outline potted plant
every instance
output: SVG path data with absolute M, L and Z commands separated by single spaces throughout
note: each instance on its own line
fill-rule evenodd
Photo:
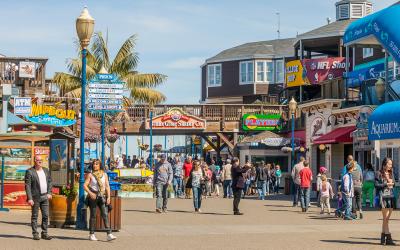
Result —
M 160 144 L 155 144 L 154 146 L 154 150 L 158 152 L 160 152 L 162 149 L 162 145 Z
M 49 213 L 50 217 L 50 225 L 57 227 L 63 227 L 67 225 L 74 225 L 76 220 L 77 203 L 78 185 L 72 185 L 68 184 L 63 186 L 58 190 L 60 190 L 59 194 L 54 194 L 51 200 L 49 201 L 50 209 Z

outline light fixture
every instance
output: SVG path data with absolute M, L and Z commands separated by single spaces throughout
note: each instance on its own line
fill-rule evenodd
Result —
M 90 42 L 90 37 L 91 39 L 94 29 L 94 20 L 89 13 L 89 12 L 87 8 L 85 6 L 80 15 L 76 20 L 76 29 L 81 45 L 82 49 L 86 49 Z
M 328 148 L 330 147 L 328 147 L 324 144 L 320 144 L 318 147 L 319 150 L 324 153 L 325 152 L 330 149 Z
M 293 96 L 291 100 L 289 103 L 289 109 L 292 114 L 294 114 L 296 111 L 297 107 L 297 103 L 294 98 Z
M 375 87 L 376 95 L 378 99 L 378 100 L 382 100 L 384 92 L 385 92 L 385 81 L 381 78 L 379 78 L 375 84 Z

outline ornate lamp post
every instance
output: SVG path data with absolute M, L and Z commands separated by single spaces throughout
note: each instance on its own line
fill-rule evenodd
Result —
M 297 107 L 297 103 L 294 98 L 293 96 L 291 100 L 289 103 L 289 109 L 291 113 L 292 127 L 291 145 L 292 150 L 291 157 L 291 170 L 294 166 L 294 159 L 295 155 L 294 144 L 294 138 L 295 120 L 295 114 Z
M 383 79 L 381 78 L 379 78 L 375 84 L 375 89 L 377 97 L 380 103 L 383 98 L 385 90 L 385 83 Z
M 81 14 L 76 20 L 76 29 L 78 37 L 80 41 L 82 52 L 82 75 L 81 79 L 82 83 L 81 90 L 81 118 L 80 141 L 80 168 L 79 191 L 79 201 L 77 211 L 77 220 L 76 227 L 80 229 L 86 228 L 86 223 L 83 217 L 82 209 L 84 205 L 84 149 L 85 127 L 86 99 L 86 62 L 87 48 L 94 30 L 94 19 L 90 15 L 86 6 L 81 13 Z

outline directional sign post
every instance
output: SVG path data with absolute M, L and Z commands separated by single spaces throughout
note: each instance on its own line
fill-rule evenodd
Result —
M 89 83 L 88 100 L 88 110 L 92 112 L 101 112 L 102 122 L 101 136 L 102 140 L 102 154 L 101 159 L 103 167 L 105 163 L 104 145 L 105 145 L 105 112 L 112 113 L 121 112 L 123 109 L 123 94 L 125 90 L 125 83 L 118 80 L 116 76 L 112 74 L 97 74 L 94 80 Z

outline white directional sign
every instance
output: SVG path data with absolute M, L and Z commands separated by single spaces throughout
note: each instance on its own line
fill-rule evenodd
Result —
M 123 95 L 113 94 L 94 94 L 90 93 L 89 96 L 89 98 L 93 98 L 108 99 L 123 99 Z
M 89 86 L 89 88 L 99 88 L 116 89 L 123 89 L 124 87 L 125 86 L 121 83 L 112 84 L 102 83 L 90 83 Z
M 122 99 L 111 100 L 107 99 L 97 99 L 91 98 L 93 99 L 89 99 L 89 104 L 93 103 L 98 104 L 107 104 L 122 105 L 123 101 Z
M 103 88 L 105 89 L 101 88 L 89 88 L 89 93 L 94 93 L 111 94 L 121 94 L 125 91 L 122 89 L 111 89 Z
M 98 104 L 100 105 L 96 104 L 89 104 L 88 107 L 89 109 L 96 110 L 122 110 L 123 108 L 123 106 L 121 105 L 104 105 Z

